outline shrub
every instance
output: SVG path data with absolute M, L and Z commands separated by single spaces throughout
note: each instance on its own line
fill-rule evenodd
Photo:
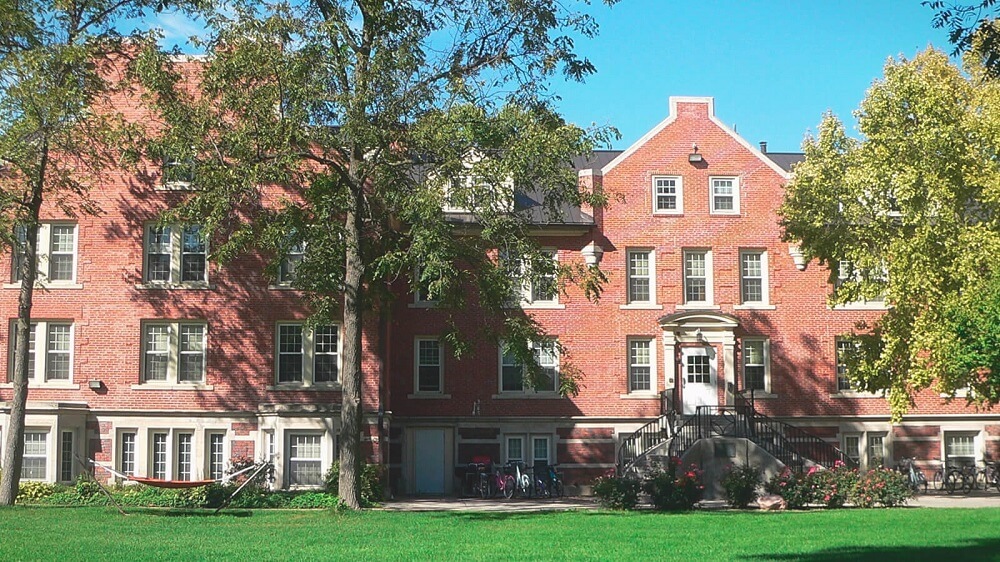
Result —
M 731 507 L 739 509 L 745 508 L 758 497 L 758 489 L 762 474 L 760 467 L 748 464 L 733 465 L 722 479 L 722 486 L 727 502 Z
M 681 469 L 681 460 L 675 457 L 670 459 L 664 467 L 654 464 L 652 474 L 643 485 L 644 490 L 650 495 L 651 501 L 655 509 L 669 511 L 679 511 L 692 509 L 694 505 L 701 499 L 704 488 L 701 481 L 702 472 L 695 465 L 691 465 L 686 469 Z
M 833 469 L 812 472 L 807 476 L 812 480 L 814 493 L 814 501 L 822 504 L 829 508 L 840 508 L 849 500 L 858 480 L 858 474 L 856 470 L 850 468 L 838 461 Z
M 802 509 L 814 501 L 814 495 L 813 482 L 806 475 L 794 472 L 785 466 L 782 472 L 774 475 L 764 484 L 764 490 L 769 494 L 780 495 L 786 502 L 789 509 Z
M 638 503 L 638 497 L 641 485 L 639 480 L 632 478 L 615 476 L 613 473 L 595 479 L 593 486 L 593 492 L 601 505 L 609 509 L 622 510 L 634 510 Z
M 376 505 L 383 500 L 383 488 L 382 483 L 384 471 L 383 465 L 377 464 L 366 464 L 361 473 L 361 505 L 368 507 Z M 325 490 L 327 494 L 335 495 L 339 494 L 339 461 L 333 463 L 325 476 Z
M 306 509 L 311 508 L 332 508 L 337 507 L 338 501 L 338 496 L 322 492 L 308 492 L 299 494 L 292 498 L 289 503 L 289 507 L 294 508 Z
M 19 484 L 18 493 L 16 499 L 16 503 L 37 503 L 41 500 L 50 496 L 59 491 L 55 485 L 47 482 L 31 481 L 21 481 Z
M 857 507 L 869 508 L 877 506 L 892 507 L 902 505 L 913 496 L 913 492 L 909 485 L 908 476 L 890 469 L 876 469 L 860 475 L 851 495 L 851 500 Z

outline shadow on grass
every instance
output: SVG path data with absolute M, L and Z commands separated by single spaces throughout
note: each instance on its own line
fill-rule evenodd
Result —
M 859 546 L 839 547 L 805 553 L 771 554 L 740 556 L 736 559 L 746 560 L 833 562 L 848 560 L 866 562 L 884 562 L 890 560 L 905 560 L 909 562 L 931 560 L 938 562 L 945 560 L 1000 560 L 1000 539 L 975 539 L 948 546 L 913 546 L 869 547 Z
M 142 507 L 130 508 L 126 507 L 125 510 L 130 515 L 140 515 L 166 517 L 233 517 L 245 518 L 253 515 L 252 511 L 241 509 L 224 510 L 216 514 L 214 509 L 172 508 L 158 508 Z

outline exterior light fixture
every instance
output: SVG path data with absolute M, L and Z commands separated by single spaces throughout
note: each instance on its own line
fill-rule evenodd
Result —
M 103 386 L 103 382 L 100 380 L 88 380 L 88 388 L 97 391 L 101 390 Z
M 698 147 L 696 143 L 692 143 L 692 152 L 688 155 L 689 162 L 693 163 L 702 162 L 704 157 L 698 152 Z
M 582 249 L 581 253 L 586 264 L 591 267 L 599 265 L 603 255 L 604 251 L 602 247 L 593 241 L 592 241 Z

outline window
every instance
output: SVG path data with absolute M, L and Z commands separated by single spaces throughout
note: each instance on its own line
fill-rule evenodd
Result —
M 523 449 L 524 441 L 523 437 L 517 436 L 519 437 L 507 437 L 506 441 L 507 443 L 507 462 L 524 462 L 525 458 Z
M 175 479 L 185 481 L 193 480 L 193 435 L 190 433 L 178 433 L 176 436 L 176 466 Z
M 222 433 L 208 433 L 208 452 L 207 456 L 208 464 L 208 475 L 210 479 L 218 480 L 222 478 L 224 474 L 225 460 L 225 435 Z
M 740 253 L 741 265 L 741 301 L 745 304 L 765 304 L 769 301 L 767 277 L 767 254 L 763 251 L 745 251 Z
M 72 285 L 76 280 L 77 225 L 66 223 L 43 223 L 39 225 L 36 262 L 38 275 L 37 281 L 47 286 Z M 21 272 L 27 241 L 27 228 L 18 225 L 15 229 L 15 247 L 11 278 L 14 283 L 20 282 L 22 278 Z
M 523 298 L 526 305 L 552 305 L 558 303 L 558 289 L 556 273 L 557 255 L 556 250 L 544 249 L 540 254 L 551 258 L 553 265 L 550 271 L 541 271 L 536 273 L 530 272 L 527 267 L 524 272 L 529 279 L 526 283 Z
M 653 214 L 679 214 L 683 213 L 683 200 L 682 177 L 675 177 L 655 176 L 652 178 L 653 200 Z
M 286 286 L 291 285 L 295 278 L 295 272 L 299 265 L 304 260 L 305 246 L 303 242 L 297 242 L 291 246 L 280 263 L 278 275 L 278 284 Z
M 48 432 L 26 431 L 24 435 L 23 457 L 21 471 L 21 478 L 28 480 L 45 480 L 47 476 L 47 442 Z
M 867 468 L 871 469 L 884 466 L 884 462 L 886 455 L 884 439 L 884 435 L 880 434 L 868 434 L 868 449 Z
M 628 384 L 629 392 L 649 392 L 654 390 L 655 375 L 654 370 L 654 339 L 630 339 L 629 344 L 629 379 Z
M 119 472 L 128 475 L 134 475 L 136 468 L 136 432 L 121 432 L 119 436 L 119 448 L 118 452 L 119 464 Z
M 205 379 L 207 326 L 203 323 L 165 322 L 151 322 L 143 324 L 143 381 L 176 384 L 202 383 Z
M 549 437 L 542 437 L 532 436 L 532 465 L 535 466 L 549 464 L 550 456 Z
M 711 252 L 702 250 L 684 252 L 684 288 L 685 304 L 710 304 L 713 299 L 711 271 L 712 272 Z
M 442 381 L 443 365 L 439 340 L 435 338 L 417 338 L 415 342 L 416 376 L 416 392 L 440 393 L 442 389 Z
M 739 214 L 739 188 L 738 179 L 734 177 L 715 177 L 710 178 L 711 204 L 711 214 Z
M 554 341 L 547 342 L 534 342 L 529 344 L 541 371 L 537 388 L 525 388 L 525 367 L 514 354 L 501 348 L 501 392 L 553 392 L 557 391 L 559 362 L 558 349 Z
M 965 466 L 974 465 L 976 460 L 976 445 L 975 441 L 976 437 L 976 433 L 947 433 L 945 436 L 945 452 L 946 464 L 949 466 Z
M 849 434 L 844 436 L 844 452 L 847 457 L 854 462 L 857 467 L 861 465 L 861 434 Z
M 151 284 L 202 285 L 207 283 L 207 243 L 203 235 L 201 225 L 159 225 L 153 224 L 146 227 L 144 281 Z
M 60 456 L 60 481 L 67 482 L 73 481 L 74 473 L 74 433 L 71 431 L 64 431 L 61 433 Z
M 645 249 L 641 250 L 631 250 L 627 251 L 628 267 L 628 304 L 643 303 L 653 304 L 656 300 L 655 291 L 655 254 L 653 250 Z
M 72 380 L 73 362 L 73 327 L 72 323 L 53 321 L 38 321 L 30 324 L 28 347 L 28 362 L 27 369 L 29 382 L 42 383 L 67 383 Z M 11 322 L 10 333 L 10 360 L 9 371 L 13 377 L 16 342 L 16 320 Z
M 711 370 L 710 357 L 707 355 L 687 355 L 686 382 L 693 383 L 711 383 Z
M 164 480 L 168 478 L 168 433 L 153 433 L 151 441 L 152 445 L 151 452 L 151 477 L 154 478 Z
M 175 155 L 164 158 L 162 171 L 163 173 L 163 189 L 190 189 L 194 180 L 196 164 L 195 158 L 188 156 L 180 156 Z
M 744 388 L 762 391 L 767 391 L 769 380 L 769 341 L 765 339 L 743 339 Z
M 856 345 L 854 341 L 846 338 L 836 338 L 836 365 L 837 391 L 849 391 L 853 390 L 852 385 L 847 373 L 848 369 L 847 359 L 856 349 Z
M 287 481 L 289 486 L 318 486 L 323 484 L 321 443 L 322 435 L 314 433 L 290 433 L 288 437 L 289 445 L 287 466 L 288 474 Z
M 415 267 L 414 272 L 413 282 L 414 304 L 430 305 L 437 302 L 437 298 L 429 288 L 433 279 L 424 280 L 423 277 L 428 274 L 423 265 Z
M 326 325 L 310 328 L 298 323 L 284 323 L 277 326 L 277 382 L 310 385 L 332 384 L 338 382 L 340 350 L 339 325 Z

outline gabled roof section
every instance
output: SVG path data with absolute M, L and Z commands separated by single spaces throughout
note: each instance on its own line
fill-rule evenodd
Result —
M 717 127 L 731 137 L 779 175 L 789 180 L 791 176 L 784 168 L 768 157 L 757 148 L 740 136 L 715 116 L 713 97 L 702 97 L 670 96 L 669 101 L 670 115 L 627 149 L 601 168 L 602 175 L 607 174 L 662 131 L 677 119 L 677 107 L 679 103 L 706 104 L 709 118 Z
M 778 152 L 774 153 L 770 152 L 765 152 L 764 154 L 787 172 L 792 173 L 794 166 L 805 159 L 805 155 L 802 153 Z

